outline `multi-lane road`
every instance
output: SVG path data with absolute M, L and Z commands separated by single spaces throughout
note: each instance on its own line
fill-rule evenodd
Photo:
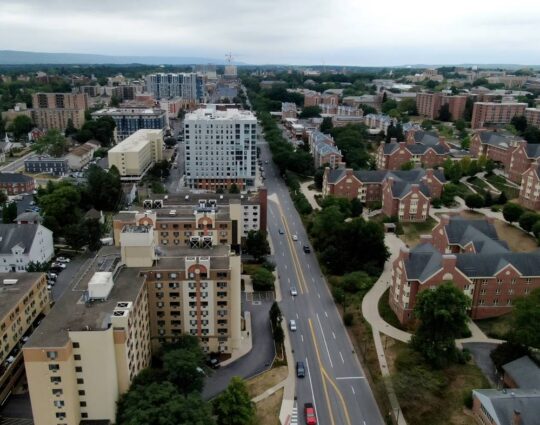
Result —
M 290 332 L 294 361 L 303 361 L 307 369 L 306 378 L 296 378 L 296 394 L 301 423 L 305 423 L 302 412 L 305 401 L 314 403 L 320 425 L 383 425 L 384 422 L 366 378 L 324 279 L 315 255 L 303 253 L 303 245 L 310 245 L 305 229 L 289 195 L 288 190 L 272 162 L 268 144 L 260 143 L 261 153 L 266 175 L 265 185 L 268 189 L 269 201 L 268 230 L 274 247 L 276 266 L 283 296 L 280 306 L 287 324 L 291 319 L 296 321 L 297 330 Z M 290 289 L 293 285 L 298 290 L 298 296 L 290 296 Z M 297 235 L 298 241 L 293 240 L 292 235 Z

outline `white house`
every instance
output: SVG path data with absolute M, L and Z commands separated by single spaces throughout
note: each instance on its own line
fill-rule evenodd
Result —
M 94 152 L 100 147 L 99 142 L 93 141 L 89 141 L 71 150 L 65 157 L 67 159 L 69 168 L 73 170 L 79 171 L 93 159 Z
M 50 261 L 54 256 L 53 233 L 41 224 L 0 224 L 0 273 L 15 272 L 24 272 L 29 262 L 37 262 L 41 263 Z

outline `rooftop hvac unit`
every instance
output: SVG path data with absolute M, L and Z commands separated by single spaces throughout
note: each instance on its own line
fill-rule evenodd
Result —
M 158 209 L 163 207 L 163 200 L 154 200 L 153 203 L 153 208 Z
M 127 310 L 114 310 L 113 312 L 113 316 L 116 317 L 127 317 L 129 313 Z
M 152 208 L 153 202 L 151 199 L 147 199 L 143 201 L 143 208 L 148 209 L 148 208 Z
M 132 302 L 117 302 L 116 307 L 118 309 L 130 309 L 132 306 Z

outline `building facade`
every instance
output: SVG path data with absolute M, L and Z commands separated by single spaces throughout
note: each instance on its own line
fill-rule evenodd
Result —
M 511 180 L 520 185 L 524 173 L 530 168 L 532 164 L 540 160 L 540 144 L 531 144 L 525 141 L 517 143 L 517 148 L 512 151 L 509 166 L 507 170 L 508 176 Z
M 163 158 L 163 130 L 139 130 L 108 151 L 108 159 L 109 167 L 114 165 L 119 171 L 121 179 L 125 181 L 137 181 L 141 179 L 152 166 Z
M 64 158 L 56 158 L 46 155 L 34 155 L 24 160 L 25 170 L 28 173 L 39 174 L 43 173 L 58 176 L 66 175 L 69 171 L 68 159 Z
M 471 124 L 471 129 L 476 129 L 488 127 L 502 127 L 505 125 L 510 123 L 513 117 L 524 115 L 527 107 L 527 103 L 519 103 L 507 102 L 503 103 L 487 102 L 474 102 Z
M 256 131 L 257 123 L 256 117 L 249 111 L 242 111 L 237 109 L 217 110 L 214 104 L 204 109 L 199 109 L 186 115 L 184 122 L 186 183 L 188 187 L 213 190 L 220 188 L 227 188 L 234 184 L 241 188 L 251 187 L 255 186 L 256 170 L 256 147 L 257 135 Z
M 462 118 L 464 114 L 467 96 L 457 95 L 446 95 L 442 93 L 417 93 L 416 98 L 417 109 L 419 115 L 427 117 L 430 119 L 438 119 L 440 112 L 441 106 L 448 104 L 449 109 L 452 121 Z
M 153 94 L 158 99 L 179 97 L 200 102 L 204 102 L 204 85 L 203 78 L 195 73 L 157 73 L 144 76 L 147 91 Z
M 530 166 L 522 175 L 519 196 L 519 203 L 525 207 L 535 211 L 540 210 L 540 168 L 537 162 L 533 162 Z
M 470 151 L 473 157 L 477 158 L 483 156 L 501 164 L 508 173 L 513 152 L 523 141 L 523 139 L 508 133 L 500 131 L 493 131 L 481 130 L 475 132 L 471 138 Z
M 540 128 L 540 109 L 536 108 L 526 108 L 525 110 L 525 114 L 524 114 L 527 120 L 527 124 L 530 125 Z
M 76 170 L 78 171 L 85 167 L 93 158 L 93 156 L 96 151 L 100 146 L 99 142 L 95 141 L 93 143 L 90 141 L 78 146 L 70 151 L 65 157 L 67 159 L 69 168 L 72 170 Z
M 33 109 L 32 114 L 35 125 L 42 129 L 54 129 L 65 130 L 70 119 L 74 127 L 80 129 L 85 121 L 85 111 L 88 107 L 88 97 L 86 93 L 36 93 L 32 95 Z
M 315 168 L 318 168 L 327 165 L 334 169 L 343 162 L 343 156 L 335 144 L 333 138 L 329 135 L 324 134 L 317 130 L 308 133 L 308 141 L 311 153 L 314 159 Z
M 15 195 L 23 193 L 32 193 L 35 189 L 35 180 L 30 176 L 25 175 L 20 173 L 0 173 L 0 190 L 4 191 L 8 195 Z
M 51 231 L 40 224 L 6 224 L 0 224 L 0 273 L 19 272 L 25 272 L 27 267 L 30 262 L 37 263 L 45 263 L 51 260 L 54 255 L 53 235 Z
M 167 125 L 167 115 L 166 111 L 158 108 L 106 108 L 92 113 L 92 118 L 98 118 L 107 116 L 112 118 L 116 125 L 115 129 L 117 142 L 121 142 L 136 132 L 142 129 L 161 130 L 165 129 Z

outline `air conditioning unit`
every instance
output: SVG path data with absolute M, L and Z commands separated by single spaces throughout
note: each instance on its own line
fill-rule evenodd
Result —
M 116 307 L 118 309 L 131 309 L 132 307 L 132 302 L 125 302 L 119 301 L 121 302 L 117 302 Z
M 114 310 L 113 312 L 113 316 L 116 317 L 127 317 L 129 313 L 127 310 Z

